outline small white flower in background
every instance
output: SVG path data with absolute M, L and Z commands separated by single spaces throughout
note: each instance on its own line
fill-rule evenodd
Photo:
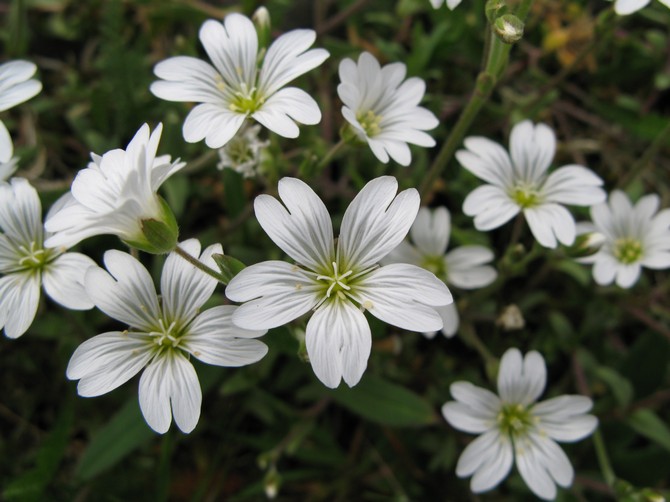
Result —
M 16 338 L 24 334 L 33 322 L 39 303 L 41 285 L 50 298 L 69 309 L 84 310 L 92 308 L 93 304 L 84 290 L 83 282 L 85 271 L 96 263 L 88 257 L 78 253 L 64 253 L 65 248 L 45 247 L 40 200 L 36 190 L 23 178 L 13 178 L 10 183 L 0 182 L 0 276 L 0 330 L 4 326 L 5 335 L 10 338 Z M 51 209 L 57 209 L 62 202 L 61 198 Z
M 163 434 L 168 430 L 173 416 L 176 424 L 185 433 L 192 431 L 199 420 L 202 396 L 197 374 L 188 358 L 192 356 L 207 364 L 236 367 L 258 362 L 267 352 L 267 346 L 254 338 L 264 334 L 265 330 L 247 330 L 236 327 L 230 322 L 235 306 L 220 306 L 199 312 L 204 303 L 210 298 L 218 282 L 173 252 L 166 258 L 161 277 L 161 297 L 157 296 L 151 275 L 142 264 L 127 253 L 111 250 L 105 253 L 104 259 L 108 272 L 98 267 L 90 268 L 85 277 L 86 290 L 97 307 L 111 317 L 129 325 L 127 330 L 102 333 L 84 342 L 76 349 L 67 367 L 67 378 L 79 381 L 78 394 L 84 397 L 99 396 L 119 387 L 145 368 L 139 383 L 139 404 L 146 421 L 153 430 Z M 210 246 L 201 253 L 201 245 L 195 238 L 180 243 L 183 250 L 211 267 L 216 267 L 211 254 L 223 252 L 219 244 Z
M 237 135 L 224 146 L 218 150 L 220 160 L 216 167 L 220 170 L 227 168 L 233 169 L 244 177 L 249 178 L 256 176 L 261 159 L 261 155 L 262 149 L 267 148 L 270 143 L 268 140 L 260 140 L 258 136 L 260 131 L 260 125 L 254 125 L 238 131 Z
M 544 124 L 534 125 L 528 119 L 513 127 L 510 137 L 510 154 L 498 144 L 483 137 L 469 137 L 464 140 L 466 150 L 460 150 L 455 154 L 460 163 L 473 174 L 488 183 L 475 189 L 466 197 L 463 207 L 464 214 L 474 217 L 475 228 L 486 232 L 501 226 L 522 211 L 536 240 L 544 247 L 555 248 L 557 244 L 572 245 L 576 235 L 575 220 L 563 204 L 589 206 L 605 201 L 606 194 L 602 188 L 602 180 L 589 169 L 578 165 L 566 165 L 547 175 L 548 169 L 554 157 L 556 146 L 556 138 L 551 128 Z
M 627 195 L 623 191 L 615 190 L 610 194 L 609 202 L 596 205 L 591 208 L 591 214 L 594 230 L 604 236 L 604 242 L 596 254 L 578 259 L 581 263 L 593 263 L 593 278 L 599 285 L 607 285 L 613 282 L 623 288 L 630 288 L 639 278 L 642 267 L 653 269 L 663 269 L 670 268 L 670 209 L 659 210 L 660 198 L 654 194 L 644 196 L 633 206 Z
M 152 83 L 150 90 L 157 97 L 171 101 L 200 103 L 190 111 L 183 124 L 183 134 L 186 141 L 193 143 L 204 140 L 209 148 L 221 148 L 232 138 L 248 118 L 252 118 L 281 137 L 294 138 L 300 134 L 295 122 L 312 125 L 321 121 L 321 113 L 315 100 L 303 90 L 284 86 L 296 78 L 320 65 L 330 54 L 324 49 L 307 49 L 314 43 L 316 35 L 313 30 L 305 29 L 293 30 L 281 36 L 269 47 L 258 69 L 258 36 L 252 21 L 240 14 L 229 14 L 222 22 L 206 20 L 200 30 L 200 39 L 213 65 L 196 58 L 184 56 L 170 58 L 157 64 L 153 71 L 160 80 Z
M 92 162 L 75 177 L 67 202 L 62 209 L 46 220 L 45 228 L 54 234 L 45 243 L 50 246 L 72 246 L 84 239 L 95 235 L 108 234 L 116 235 L 133 247 L 150 252 L 167 252 L 175 247 L 177 236 L 177 227 L 174 216 L 165 202 L 156 193 L 161 184 L 186 164 L 177 160 L 172 163 L 169 155 L 155 156 L 162 131 L 162 123 L 151 134 L 148 124 L 143 124 L 125 150 L 119 149 L 112 150 L 100 156 L 92 154 Z M 155 231 L 167 234 L 165 249 L 155 249 Z
M 628 15 L 633 13 L 647 6 L 652 0 L 615 0 L 614 11 L 619 15 Z M 659 0 L 662 4 L 669 8 L 670 8 L 670 0 Z
M 447 7 L 451 10 L 455 9 L 461 2 L 463 0 L 445 0 L 431 0 L 430 1 L 434 9 L 438 9 L 439 8 L 446 3 Z
M 22 60 L 14 60 L 0 65 L 0 112 L 4 111 L 33 97 L 41 91 L 43 85 L 38 80 L 30 78 L 35 74 L 37 68 L 34 63 Z M 9 162 L 13 154 L 13 145 L 8 131 L 4 124 L 0 119 L 0 163 L 5 163 Z
M 440 123 L 433 113 L 418 105 L 425 93 L 425 82 L 416 76 L 403 81 L 406 74 L 406 66 L 402 63 L 393 63 L 380 67 L 379 62 L 370 53 L 364 52 L 360 55 L 357 63 L 347 58 L 341 61 L 339 68 L 340 83 L 337 89 L 338 94 L 343 103 L 342 113 L 359 139 L 367 143 L 378 160 L 384 163 L 389 162 L 389 157 L 404 166 L 409 165 L 411 158 L 410 143 L 425 147 L 435 146 L 435 140 L 423 131 L 435 128 Z
M 460 477 L 472 476 L 470 486 L 474 493 L 486 492 L 496 486 L 508 475 L 514 462 L 522 478 L 535 495 L 546 500 L 555 499 L 557 486 L 568 487 L 572 484 L 574 472 L 570 461 L 556 442 L 575 442 L 591 434 L 599 424 L 597 418 L 586 413 L 592 408 L 592 399 L 577 395 L 563 395 L 536 403 L 546 384 L 546 367 L 543 357 L 534 350 L 523 357 L 518 349 L 508 349 L 502 357 L 497 381 L 498 395 L 464 381 L 452 383 L 450 390 L 456 401 L 447 402 L 441 409 L 445 419 L 457 430 L 480 435 L 465 448 L 457 463 L 456 474 Z
M 419 194 L 414 188 L 397 193 L 398 185 L 394 177 L 384 176 L 369 182 L 354 199 L 344 214 L 339 238 L 335 242 L 331 219 L 324 204 L 309 186 L 296 178 L 284 178 L 279 182 L 278 191 L 283 204 L 269 195 L 257 196 L 254 206 L 257 219 L 267 234 L 297 265 L 281 261 L 267 261 L 244 268 L 228 285 L 225 293 L 232 301 L 245 302 L 234 314 L 233 321 L 239 326 L 250 329 L 268 329 L 285 324 L 310 311 L 314 311 L 307 324 L 305 343 L 312 367 L 317 377 L 328 387 L 336 388 L 342 378 L 350 386 L 357 384 L 366 368 L 371 348 L 371 330 L 363 312 L 367 311 L 384 322 L 412 331 L 435 331 L 442 328 L 442 320 L 434 308 L 451 302 L 452 298 L 445 284 L 428 271 L 410 264 L 378 265 L 380 261 L 403 240 L 416 216 L 419 206 Z
M 495 280 L 497 273 L 493 267 L 487 265 L 494 257 L 493 252 L 484 246 L 474 245 L 461 246 L 446 253 L 451 231 L 451 221 L 450 214 L 444 206 L 436 209 L 421 208 L 410 230 L 410 235 L 413 245 L 405 240 L 384 259 L 382 263 L 410 263 L 429 270 L 446 283 L 464 289 L 475 289 L 487 286 Z M 441 316 L 444 324 L 441 333 L 450 338 L 458 331 L 459 317 L 455 303 L 435 308 Z M 435 332 L 423 333 L 431 339 Z

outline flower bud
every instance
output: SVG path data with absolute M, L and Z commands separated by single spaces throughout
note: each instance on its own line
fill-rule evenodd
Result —
M 598 252 L 604 243 L 605 241 L 605 236 L 598 232 L 586 232 L 588 233 L 581 234 L 577 236 L 574 243 L 566 249 L 567 255 L 573 258 L 580 258 L 590 256 Z
M 493 24 L 498 17 L 503 14 L 506 9 L 506 4 L 505 0 L 488 0 L 485 6 L 485 14 L 489 22 L 489 23 Z
M 259 42 L 259 47 L 267 47 L 270 39 L 271 25 L 271 20 L 270 15 L 266 7 L 262 6 L 256 10 L 252 16 L 252 20 L 256 28 Z
M 517 17 L 511 14 L 505 14 L 494 20 L 493 28 L 496 35 L 505 43 L 512 44 L 518 41 L 522 38 L 524 30 L 524 23 Z
M 518 306 L 514 304 L 510 304 L 503 309 L 496 321 L 496 325 L 500 326 L 503 330 L 508 331 L 517 330 L 522 329 L 525 325 L 525 320 L 521 311 Z
M 275 467 L 271 467 L 266 474 L 263 482 L 264 484 L 264 489 L 267 499 L 274 499 L 278 495 L 279 489 L 281 485 L 281 477 Z

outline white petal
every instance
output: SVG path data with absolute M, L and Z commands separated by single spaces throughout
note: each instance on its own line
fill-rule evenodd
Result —
M 460 319 L 455 303 L 452 303 L 444 306 L 434 307 L 442 319 L 443 323 L 442 333 L 448 338 L 450 338 L 454 336 L 458 330 Z
M 637 11 L 648 5 L 651 0 L 616 0 L 615 5 L 615 12 L 619 15 L 628 15 Z
M 576 229 L 574 219 L 568 210 L 562 206 L 552 203 L 548 203 L 536 207 L 524 209 L 524 215 L 536 240 L 544 247 L 553 248 L 557 247 L 557 241 L 565 245 L 571 245 L 574 241 L 576 234 Z
M 475 410 L 460 402 L 452 401 L 444 404 L 441 411 L 444 417 L 451 426 L 459 430 L 470 433 L 478 434 L 483 433 L 493 428 L 496 424 L 495 417 L 488 413 L 483 413 L 479 410 Z
M 287 137 L 295 137 L 291 131 L 287 134 L 283 134 L 284 130 L 283 122 L 287 121 L 291 122 L 296 121 L 299 123 L 311 125 L 318 124 L 321 119 L 321 113 L 315 100 L 303 90 L 293 87 L 289 87 L 280 90 L 267 100 L 259 111 L 255 112 L 252 117 L 263 124 L 266 127 L 280 135 Z M 277 127 L 275 122 L 279 122 L 282 124 Z M 287 126 L 292 132 L 293 126 Z
M 620 264 L 617 268 L 616 283 L 619 287 L 624 288 L 629 288 L 633 286 L 637 281 L 641 273 L 641 265 L 638 263 L 631 264 Z
M 197 424 L 199 418 L 202 398 L 201 390 L 197 375 L 191 363 L 181 354 L 167 352 L 154 360 L 143 373 L 139 385 L 139 397 L 140 407 L 145 418 L 150 427 L 157 432 L 164 433 L 169 429 L 172 414 L 174 414 L 175 422 L 181 431 L 185 433 L 191 432 Z
M 323 289 L 314 283 L 314 279 L 299 267 L 280 261 L 267 261 L 246 268 L 236 275 L 226 288 L 226 296 L 230 299 L 237 302 L 248 302 L 238 308 L 233 315 L 233 321 L 236 325 L 246 329 L 257 330 L 267 329 L 285 324 L 307 312 L 317 305 L 321 298 L 317 292 Z
M 204 139 L 208 147 L 213 148 L 220 148 L 230 141 L 240 128 L 244 122 L 246 115 L 230 111 L 222 105 L 206 103 L 198 105 L 191 110 L 185 119 L 182 130 L 184 138 L 187 142 L 194 143 Z
M 472 191 L 466 198 L 463 205 L 463 211 L 466 215 L 475 217 L 474 223 L 477 229 L 483 231 L 491 230 L 502 225 L 518 214 L 520 210 L 519 206 L 512 201 L 505 191 L 498 187 L 491 185 L 483 185 Z
M 312 367 L 316 375 L 323 384 L 333 389 L 338 386 L 342 377 L 351 388 L 358 383 L 366 367 L 371 349 L 371 333 L 367 321 L 361 311 L 348 301 L 335 299 L 331 302 L 327 302 L 316 311 L 307 324 L 305 343 Z
M 24 82 L 16 84 L 8 89 L 3 89 L 0 93 L 0 112 L 4 111 L 28 100 L 38 94 L 42 88 L 42 83 L 34 79 L 31 79 Z
M 450 215 L 446 207 L 440 207 L 434 210 L 426 208 L 420 208 L 416 218 L 410 230 L 410 235 L 417 248 L 427 255 L 439 256 L 445 253 L 449 240 L 449 236 L 451 227 L 450 222 Z
M 218 283 L 216 279 L 200 270 L 173 251 L 164 263 L 161 279 L 161 286 L 163 313 L 168 319 L 177 320 L 185 323 L 191 320 L 197 312 L 212 295 Z M 190 239 L 179 244 L 181 249 L 211 268 L 216 269 L 216 264 L 212 258 L 213 253 L 223 253 L 220 243 L 210 246 L 201 254 L 201 245 L 197 239 Z
M 381 259 L 380 263 L 384 265 L 392 263 L 406 263 L 421 266 L 424 258 L 421 252 L 420 252 L 413 246 L 406 241 L 403 241 L 385 257 Z
M 152 332 L 156 327 L 160 314 L 157 297 L 151 277 L 146 269 L 140 262 L 128 254 L 115 250 L 108 250 L 103 257 L 109 273 L 98 267 L 92 267 L 87 270 L 84 282 L 87 294 L 97 307 L 111 317 L 143 331 Z
M 0 229 L 16 243 L 30 249 L 33 244 L 41 247 L 43 234 L 41 216 L 41 204 L 37 192 L 25 178 L 13 178 L 10 183 L 0 183 Z
M 534 126 L 531 121 L 527 120 L 514 126 L 510 135 L 510 152 L 515 172 L 515 179 L 531 184 L 541 179 L 551 163 L 555 154 L 556 140 L 553 130 L 545 124 L 540 123 Z
M 325 272 L 332 269 L 334 258 L 333 230 L 330 216 L 322 201 L 307 184 L 295 178 L 286 178 L 280 180 L 278 187 L 279 194 L 284 206 L 274 198 L 268 195 L 257 196 L 254 207 L 257 219 L 270 238 L 288 255 L 302 265 L 315 271 Z
M 396 195 L 398 184 L 394 177 L 384 176 L 375 179 L 366 184 L 348 207 L 343 218 L 338 245 L 338 257 L 343 270 L 352 270 L 356 273 L 364 270 L 377 263 L 400 243 L 407 234 L 419 210 L 420 198 L 416 189 L 407 189 Z
M 569 165 L 560 168 L 551 173 L 542 187 L 542 192 L 546 201 L 573 205 L 590 206 L 606 201 L 606 192 L 601 188 L 603 181 L 592 171 L 584 167 L 576 165 Z
M 597 284 L 602 285 L 608 285 L 614 282 L 619 266 L 618 261 L 612 256 L 601 252 L 596 255 L 593 268 L 593 277 Z
M 9 132 L 4 124 L 0 119 L 0 163 L 8 163 L 12 157 L 13 153 L 13 144 Z M 8 175 L 0 178 L 0 182 L 5 180 L 9 177 Z
M 482 246 L 470 245 L 454 249 L 447 254 L 445 258 L 448 282 L 460 288 L 467 289 L 481 288 L 489 285 L 496 279 L 497 273 L 495 269 L 489 266 L 482 266 L 482 264 L 492 261 L 494 257 L 493 252 L 489 249 Z
M 497 395 L 490 391 L 474 385 L 469 382 L 463 381 L 451 383 L 450 390 L 452 397 L 469 408 L 475 413 L 482 416 L 487 416 L 491 418 L 495 418 L 499 412 L 501 407 L 501 403 L 500 399 Z
M 505 149 L 497 143 L 482 137 L 469 137 L 464 140 L 464 144 L 467 150 L 460 150 L 456 152 L 456 157 L 463 167 L 479 178 L 502 189 L 506 189 L 510 187 L 514 184 L 514 179 L 510 157 Z
M 357 302 L 374 316 L 390 324 L 405 329 L 419 332 L 440 330 L 443 326 L 441 318 L 433 307 L 447 304 L 453 301 L 451 294 L 445 284 L 431 273 L 417 266 L 406 264 L 389 264 L 375 270 L 364 277 L 355 287 L 352 293 Z
M 214 365 L 236 367 L 254 363 L 260 360 L 267 352 L 267 346 L 262 342 L 249 339 L 264 335 L 266 330 L 246 330 L 234 325 L 232 321 L 232 315 L 238 307 L 230 306 L 219 306 L 208 310 L 199 315 L 191 324 L 188 329 L 188 334 L 184 338 L 182 347 L 203 362 Z
M 509 440 L 503 436 L 496 430 L 492 430 L 480 436 L 467 446 L 459 459 L 456 469 L 456 474 L 460 477 L 465 477 L 474 474 L 471 483 L 471 490 L 475 493 L 480 493 L 492 489 L 506 477 L 511 469 L 513 461 L 512 446 Z
M 83 397 L 90 397 L 102 395 L 122 385 L 138 373 L 150 360 L 154 356 L 149 336 L 117 331 L 100 334 L 82 343 L 74 352 L 69 362 L 66 372 L 67 378 L 71 380 L 80 380 L 78 387 L 78 394 Z
M 65 253 L 43 268 L 43 283 L 45 291 L 53 300 L 70 309 L 77 310 L 85 310 L 93 308 L 94 304 L 85 290 L 84 283 L 85 274 L 89 267 L 96 267 L 95 262 L 87 256 L 79 253 Z
M 566 487 L 571 485 L 574 474 L 572 467 L 564 452 L 550 439 L 531 432 L 527 437 L 516 438 L 515 447 L 515 455 L 518 469 L 523 479 L 536 496 L 546 500 L 553 500 L 556 495 L 556 484 Z
M 546 384 L 546 368 L 544 360 L 537 351 L 529 351 L 524 358 L 518 349 L 513 348 L 507 350 L 501 359 L 498 377 L 498 391 L 502 401 L 508 403 L 521 404 L 526 406 L 536 401 L 543 391 Z
M 24 334 L 33 322 L 39 302 L 40 294 L 40 273 L 33 273 L 29 271 L 13 273 L 0 278 L 0 321 L 4 321 L 4 332 L 7 337 L 13 339 L 17 338 Z
M 154 68 L 155 75 L 162 79 L 151 84 L 150 91 L 159 98 L 171 101 L 221 103 L 223 99 L 222 93 L 217 87 L 217 77 L 219 73 L 209 64 L 196 58 L 185 56 L 178 56 L 159 62 Z

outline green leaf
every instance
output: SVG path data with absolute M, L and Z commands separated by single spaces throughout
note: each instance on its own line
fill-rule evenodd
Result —
M 371 375 L 363 378 L 359 384 L 352 388 L 343 385 L 329 393 L 335 401 L 356 414 L 369 420 L 383 425 L 396 426 L 413 426 L 430 424 L 436 422 L 436 416 L 432 407 L 427 401 L 413 392 L 401 386 L 385 381 L 378 377 Z
M 227 284 L 240 272 L 245 268 L 245 265 L 239 260 L 228 255 L 220 254 L 216 253 L 212 257 L 221 271 L 223 283 Z
M 36 456 L 34 466 L 18 478 L 9 483 L 2 492 L 2 500 L 10 501 L 15 500 L 26 502 L 45 500 L 44 492 L 48 485 L 55 475 L 67 448 L 70 430 L 74 415 L 73 399 L 67 399 L 51 432 L 42 444 Z
M 652 411 L 648 409 L 639 409 L 626 419 L 626 423 L 639 434 L 649 439 L 670 452 L 670 428 Z
M 89 480 L 117 463 L 134 450 L 151 439 L 155 435 L 143 418 L 136 398 L 132 398 L 112 419 L 112 420 L 95 435 L 83 454 L 75 471 L 75 476 L 83 481 Z
M 630 381 L 613 369 L 605 366 L 599 366 L 595 371 L 595 375 L 609 387 L 613 394 L 618 404 L 623 407 L 629 405 L 634 394 L 633 387 Z

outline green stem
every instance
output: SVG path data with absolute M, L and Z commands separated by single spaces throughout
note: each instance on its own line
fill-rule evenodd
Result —
M 467 322 L 462 322 L 460 329 L 461 339 L 468 345 L 474 348 L 482 357 L 487 365 L 497 364 L 497 359 L 489 350 L 477 334 L 472 324 Z
M 345 141 L 341 138 L 340 141 L 331 147 L 331 148 L 321 160 L 315 169 L 317 173 L 324 169 L 331 160 L 338 154 L 341 149 L 345 144 Z
M 616 480 L 616 476 L 611 465 L 603 439 L 599 429 L 597 429 L 593 435 L 593 440 L 598 460 L 604 479 L 608 486 L 613 487 Z
M 182 249 L 181 247 L 177 246 L 174 250 L 174 252 L 191 264 L 205 273 L 209 275 L 225 285 L 227 284 L 227 282 L 221 273 L 218 272 L 210 267 L 206 265 L 196 258 L 192 256 Z

